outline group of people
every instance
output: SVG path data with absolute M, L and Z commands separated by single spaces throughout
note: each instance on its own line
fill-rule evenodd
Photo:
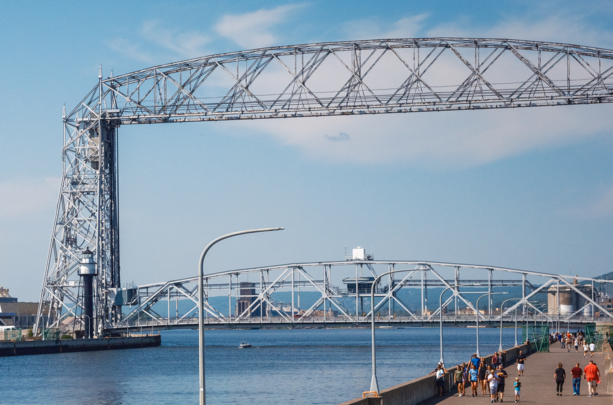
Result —
M 571 369 L 571 373 L 573 380 L 573 396 L 577 396 L 580 395 L 580 389 L 581 377 L 586 380 L 588 385 L 589 397 L 598 395 L 597 390 L 597 384 L 600 383 L 600 373 L 598 368 L 594 361 L 590 360 L 587 366 L 582 370 L 579 362 Z M 566 379 L 566 372 L 563 367 L 562 363 L 558 363 L 558 366 L 554 373 L 554 380 L 556 383 L 556 395 L 562 396 L 563 386 Z
M 471 393 L 473 397 L 478 396 L 479 387 L 481 387 L 481 394 L 485 396 L 489 393 L 491 402 L 504 402 L 504 396 L 506 384 L 506 380 L 509 376 L 504 369 L 504 351 L 502 352 L 496 352 L 492 357 L 491 364 L 487 364 L 475 353 L 468 362 L 457 366 L 453 373 L 454 382 L 457 386 L 459 395 L 461 397 L 466 395 L 466 388 L 469 384 L 471 388 Z M 441 363 L 437 367 L 432 373 L 436 373 L 436 379 L 439 392 L 439 396 L 443 396 L 444 382 L 444 375 L 447 371 Z M 520 402 L 521 386 L 518 375 L 515 379 L 513 385 L 515 396 L 515 402 Z M 520 350 L 517 360 L 519 373 L 523 374 L 524 364 L 526 358 Z
M 495 353 L 492 357 L 491 364 L 487 364 L 475 353 L 468 362 L 457 366 L 453 373 L 453 381 L 458 389 L 458 395 L 461 397 L 466 395 L 466 387 L 470 385 L 472 397 L 478 396 L 478 390 L 481 386 L 481 395 L 489 394 L 491 402 L 504 402 L 504 397 L 506 381 L 509 376 L 503 368 L 505 362 L 504 357 L 505 351 Z M 588 385 L 589 397 L 598 395 L 597 390 L 597 385 L 600 381 L 600 370 L 591 358 L 588 364 L 583 370 L 578 362 L 571 370 L 573 381 L 573 396 L 580 396 L 580 386 L 582 377 L 586 380 Z M 526 357 L 520 350 L 516 359 L 518 374 L 513 383 L 513 387 L 516 403 L 520 402 L 521 394 L 521 383 L 520 379 L 524 374 Z M 566 378 L 566 373 L 561 362 L 554 372 L 554 380 L 556 384 L 556 395 L 561 396 Z M 439 396 L 443 396 L 446 370 L 440 362 L 436 369 L 429 374 L 436 373 L 436 381 L 438 388 Z M 588 348 L 592 356 L 595 350 L 595 346 L 592 342 Z M 588 357 L 586 352 L 583 357 Z M 575 339 L 580 338 L 576 335 Z
M 569 353 L 574 346 L 575 352 L 578 352 L 581 347 L 583 350 L 584 358 L 588 358 L 588 353 L 592 359 L 597 346 L 593 342 L 588 344 L 587 340 L 585 339 L 585 335 L 581 330 L 573 334 L 569 332 L 559 333 L 555 333 L 551 335 L 550 340 L 550 344 L 558 341 L 561 348 L 566 348 Z

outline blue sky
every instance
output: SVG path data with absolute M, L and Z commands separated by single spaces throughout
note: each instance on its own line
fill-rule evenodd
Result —
M 323 119 L 121 127 L 120 132 L 120 181 L 122 280 L 144 283 L 194 275 L 200 250 L 212 239 L 224 233 L 256 227 L 285 226 L 283 233 L 236 238 L 216 247 L 209 257 L 209 271 L 292 262 L 343 259 L 344 247 L 364 246 L 379 259 L 415 259 L 477 263 L 589 276 L 610 272 L 613 259 L 613 138 L 611 132 L 612 105 L 597 106 Z M 612 2 L 575 2 L 398 1 L 220 2 L 40 2 L 0 2 L 1 99 L 0 109 L 0 284 L 22 300 L 36 300 L 40 290 L 61 173 L 62 105 L 70 109 L 96 84 L 99 63 L 107 76 L 111 69 L 117 74 L 187 58 L 256 47 L 298 43 L 388 37 L 463 36 L 551 40 L 613 49 Z M 343 132 L 348 142 L 329 141 Z

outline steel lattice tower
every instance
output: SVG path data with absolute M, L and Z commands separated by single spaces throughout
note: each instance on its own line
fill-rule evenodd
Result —
M 92 99 L 97 95 L 99 100 L 97 109 L 91 109 L 87 120 L 68 120 L 64 113 L 63 173 L 40 302 L 49 304 L 47 314 L 41 314 L 43 305 L 39 306 L 39 319 L 44 315 L 49 316 L 46 328 L 56 328 L 69 316 L 80 317 L 83 311 L 82 282 L 74 280 L 81 261 L 81 252 L 87 249 L 93 251 L 97 267 L 97 275 L 94 279 L 94 330 L 96 335 L 117 320 L 121 312 L 113 305 L 111 291 L 121 286 L 117 186 L 118 177 L 117 166 L 117 136 L 118 122 L 103 111 L 101 84 L 98 94 L 91 92 L 88 98 Z

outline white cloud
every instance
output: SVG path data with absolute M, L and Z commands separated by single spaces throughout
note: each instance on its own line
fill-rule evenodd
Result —
M 544 18 L 536 19 L 529 15 L 517 16 L 508 16 L 494 26 L 480 26 L 472 24 L 468 19 L 437 26 L 427 31 L 426 36 L 502 38 L 547 41 L 591 46 L 610 47 L 613 43 L 613 33 L 594 26 L 591 22 L 589 15 L 583 15 L 578 9 L 573 12 L 553 12 Z
M 156 60 L 152 55 L 147 52 L 142 50 L 140 45 L 136 44 L 124 39 L 118 38 L 111 40 L 108 44 L 109 48 L 120 53 L 124 56 L 146 63 L 152 63 Z
M 107 43 L 108 47 L 126 57 L 149 64 L 159 63 L 162 60 L 166 60 L 179 57 L 184 59 L 204 56 L 210 53 L 206 50 L 205 46 L 211 42 L 211 38 L 197 31 L 180 32 L 166 28 L 159 21 L 146 21 L 142 26 L 140 34 L 145 40 L 140 42 L 121 38 L 116 38 Z
M 253 12 L 242 14 L 232 14 L 224 15 L 215 26 L 216 32 L 223 37 L 230 39 L 238 45 L 245 48 L 251 48 L 264 47 L 274 45 L 278 45 L 279 37 L 272 32 L 273 27 L 281 24 L 286 21 L 291 13 L 305 5 L 299 4 L 297 5 L 287 5 L 281 6 L 271 9 L 263 9 Z
M 424 26 L 425 21 L 428 16 L 427 14 L 420 14 L 414 16 L 404 17 L 395 22 L 390 24 L 386 24 L 371 18 L 367 19 L 353 20 L 343 24 L 343 30 L 349 39 L 381 39 L 410 38 L 417 37 L 422 30 Z
M 471 112 L 449 112 L 441 114 L 413 114 L 342 118 L 323 118 L 300 120 L 274 120 L 240 124 L 271 135 L 286 144 L 299 147 L 309 155 L 320 159 L 351 161 L 359 163 L 383 163 L 391 161 L 445 165 L 459 164 L 465 166 L 483 164 L 534 149 L 578 142 L 607 130 L 602 115 L 610 113 L 610 106 L 567 107 Z M 403 17 L 391 23 L 384 23 L 374 18 L 350 21 L 341 25 L 345 33 L 353 38 L 386 38 L 434 36 L 501 37 L 564 41 L 597 46 L 613 45 L 612 32 L 592 27 L 586 15 L 558 13 L 540 19 L 518 16 L 505 18 L 495 26 L 478 26 L 464 16 L 442 26 L 427 29 L 428 16 L 424 14 Z M 283 6 L 246 13 L 222 16 L 214 27 L 217 34 L 233 41 L 245 49 L 281 43 L 273 29 L 288 20 L 304 4 Z M 141 30 L 148 40 L 161 47 L 187 57 L 205 55 L 203 47 L 210 42 L 209 36 L 193 31 L 181 33 L 167 29 L 157 22 L 146 22 Z M 424 78 L 431 84 L 460 84 L 471 72 L 448 52 L 441 57 Z M 324 63 L 337 63 L 336 67 L 321 66 L 307 84 L 316 93 L 342 87 L 350 74 L 333 57 Z M 373 88 L 394 88 L 401 84 L 395 78 L 406 77 L 408 70 L 389 52 L 380 62 L 390 71 L 381 73 L 375 68 L 364 81 Z M 257 94 L 273 93 L 282 90 L 291 78 L 282 68 L 272 63 L 250 88 Z M 492 83 L 514 81 L 527 67 L 502 63 L 506 54 L 497 65 L 505 68 L 497 71 L 493 67 L 486 75 Z M 118 41 L 116 46 L 142 60 L 150 58 L 140 48 Z M 223 75 L 214 83 L 226 85 L 229 79 Z M 406 61 L 413 57 L 406 54 Z
M 254 131 L 271 134 L 285 144 L 299 147 L 312 157 L 324 160 L 371 164 L 382 164 L 399 161 L 410 164 L 443 167 L 460 166 L 464 167 L 478 165 L 498 160 L 533 149 L 570 144 L 592 138 L 594 134 L 609 131 L 609 124 L 601 118 L 611 106 L 590 106 L 494 110 L 458 112 L 393 114 L 370 116 L 316 118 L 256 121 L 237 123 L 249 127 L 248 133 Z M 331 142 L 326 135 L 344 133 L 350 134 L 350 142 Z
M 0 182 L 0 218 L 11 218 L 35 213 L 54 206 L 57 200 L 59 189 L 60 179 L 56 178 L 47 178 L 43 179 L 22 179 L 10 181 Z
M 286 144 L 301 148 L 308 155 L 323 160 L 381 164 L 393 161 L 441 166 L 472 166 L 491 162 L 538 148 L 554 147 L 581 142 L 610 131 L 606 116 L 610 115 L 611 105 L 601 105 L 543 108 L 506 109 L 438 113 L 394 114 L 355 117 L 304 119 L 299 122 L 294 119 L 241 123 L 250 129 L 270 134 Z M 576 18 L 570 29 L 566 20 L 560 16 L 551 16 L 546 19 L 529 23 L 522 20 L 506 19 L 496 27 L 478 28 L 467 21 L 463 27 L 435 34 L 474 37 L 530 37 L 547 40 L 574 38 L 574 42 L 598 46 L 603 44 L 593 43 L 593 30 L 586 19 Z M 387 31 L 371 20 L 348 23 L 345 28 L 362 27 L 360 32 L 371 37 L 418 36 L 426 15 L 398 19 Z M 429 84 L 459 84 L 471 73 L 452 53 L 442 56 L 424 78 Z M 373 88 L 393 88 L 401 83 L 394 83 L 394 77 L 406 77 L 407 69 L 389 54 L 390 60 L 381 59 L 385 67 L 383 72 L 374 69 L 364 81 Z M 527 79 L 532 73 L 511 55 L 505 55 L 498 62 L 499 70 L 492 68 L 485 76 L 495 83 Z M 341 87 L 350 75 L 346 70 L 322 65 L 320 76 L 316 72 L 307 84 L 315 93 Z M 341 133 L 350 134 L 350 142 L 330 142 L 331 138 Z M 263 74 L 261 79 L 269 83 L 276 79 Z M 600 32 L 601 39 L 610 36 L 611 32 Z M 538 35 L 540 31 L 549 33 L 543 38 Z M 324 63 L 337 63 L 334 57 Z
M 145 38 L 159 46 L 176 53 L 187 58 L 205 56 L 207 52 L 204 46 L 211 42 L 211 38 L 197 31 L 179 32 L 166 28 L 160 23 L 156 21 L 148 21 L 143 24 L 142 33 Z

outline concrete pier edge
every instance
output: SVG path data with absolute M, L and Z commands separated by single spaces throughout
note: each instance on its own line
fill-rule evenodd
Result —
M 0 341 L 0 357 L 62 353 L 109 350 L 116 350 L 140 348 L 151 347 L 157 347 L 161 345 L 161 335 L 151 335 L 149 336 L 125 337 L 94 339 L 80 339 L 23 341 Z
M 338 405 L 381 405 L 385 402 L 385 405 L 416 405 L 438 395 L 438 391 L 435 380 L 435 375 L 429 375 L 386 389 L 380 391 L 381 397 L 377 398 L 370 397 L 364 398 L 357 398 Z M 505 366 L 515 363 L 520 349 L 527 357 L 536 351 L 535 344 L 531 343 L 529 349 L 526 344 L 506 349 L 503 358 Z M 452 376 L 451 373 L 445 373 L 445 392 L 449 392 L 449 388 L 453 386 Z M 482 358 L 487 365 L 491 364 L 493 354 Z M 456 366 L 447 367 L 450 371 L 458 367 Z

